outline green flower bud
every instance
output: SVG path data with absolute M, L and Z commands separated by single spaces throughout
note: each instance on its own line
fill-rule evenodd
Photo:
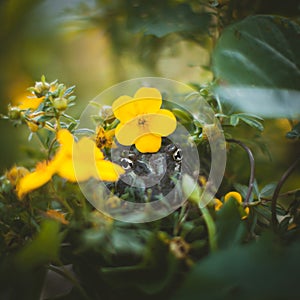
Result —
M 60 97 L 55 99 L 53 104 L 54 108 L 58 110 L 58 111 L 62 111 L 66 110 L 67 106 L 68 106 L 68 102 L 66 98 Z
M 21 119 L 21 111 L 18 107 L 14 107 L 13 105 L 13 107 L 9 106 L 8 109 L 8 115 L 9 119 L 13 120 L 17 120 Z

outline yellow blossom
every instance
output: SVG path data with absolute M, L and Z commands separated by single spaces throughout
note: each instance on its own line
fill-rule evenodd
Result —
M 172 112 L 165 109 L 160 109 L 162 102 L 162 97 L 158 89 L 152 88 L 141 87 L 135 94 L 133 98 L 129 96 L 122 96 L 115 100 L 112 106 L 115 117 L 121 121 L 116 128 L 115 132 L 116 138 L 120 144 L 127 146 L 135 144 L 136 148 L 141 152 L 157 152 L 161 146 L 161 137 L 170 135 L 176 128 L 176 119 Z
M 38 163 L 34 172 L 32 172 L 21 178 L 17 185 L 17 193 L 19 198 L 21 199 L 26 194 L 42 186 L 46 183 L 51 179 L 55 172 L 55 171 L 52 164 L 45 161 Z
M 224 198 L 224 203 L 225 203 L 231 198 L 235 199 L 238 203 L 238 204 L 242 205 L 243 203 L 241 194 L 237 192 L 230 192 L 226 194 Z M 223 204 L 220 200 L 216 199 L 215 200 L 215 209 L 216 211 L 220 210 L 223 205 Z M 242 219 L 246 219 L 250 212 L 249 207 L 245 207 L 244 210 L 244 216 L 243 214 Z
M 16 186 L 21 178 L 28 174 L 29 172 L 29 170 L 23 167 L 19 167 L 15 166 L 13 167 L 5 173 L 6 178 L 9 180 L 12 186 Z
M 34 97 L 24 97 L 21 101 L 19 105 L 17 107 L 21 110 L 26 110 L 30 109 L 32 110 L 36 110 L 43 101 L 45 97 L 44 96 L 42 97 L 38 97 L 40 98 Z
M 216 211 L 219 211 L 223 205 L 223 202 L 216 198 L 214 200 L 214 207 Z
M 59 149 L 51 161 L 38 164 L 35 171 L 27 175 L 21 179 L 17 187 L 17 192 L 20 199 L 26 194 L 40 187 L 49 181 L 55 173 L 71 182 L 79 182 L 88 180 L 92 177 L 106 181 L 116 181 L 124 171 L 120 166 L 104 159 L 103 153 L 97 148 L 95 143 L 91 139 L 84 137 L 77 142 L 75 142 L 71 133 L 67 129 L 62 129 L 57 134 L 57 139 L 60 145 Z
M 113 138 L 115 134 L 115 130 L 114 129 L 106 131 L 104 129 L 102 126 L 98 126 L 98 127 L 96 130 L 96 139 L 95 139 L 97 147 L 100 149 L 106 148 L 110 148 L 115 146 L 113 143 Z

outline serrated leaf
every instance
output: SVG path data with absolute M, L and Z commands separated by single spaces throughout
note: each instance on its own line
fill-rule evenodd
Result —
M 300 109 L 300 45 L 299 41 L 300 27 L 288 19 L 275 16 L 258 15 L 251 16 L 226 28 L 219 39 L 213 55 L 213 70 L 220 83 L 216 87 L 215 92 L 220 99 L 234 105 L 237 109 L 248 112 L 267 117 L 299 117 Z

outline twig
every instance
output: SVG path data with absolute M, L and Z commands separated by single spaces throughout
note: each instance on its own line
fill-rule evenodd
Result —
M 254 184 L 255 177 L 255 163 L 253 154 L 249 147 L 247 146 L 242 142 L 238 140 L 232 139 L 226 139 L 227 142 L 231 143 L 235 143 L 242 147 L 247 153 L 249 158 L 250 166 L 250 174 L 248 188 L 244 203 L 245 207 L 249 205 L 249 201 L 251 196 Z
M 298 158 L 298 159 L 294 161 L 292 165 L 287 169 L 280 179 L 274 191 L 271 204 L 272 223 L 273 230 L 276 230 L 278 222 L 277 218 L 276 209 L 277 204 L 277 200 L 279 196 L 280 191 L 283 185 L 287 179 L 291 174 L 294 170 L 299 162 L 300 162 L 300 158 Z

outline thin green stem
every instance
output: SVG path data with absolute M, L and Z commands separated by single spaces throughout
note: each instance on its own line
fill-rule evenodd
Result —
M 201 207 L 201 205 L 199 205 L 199 208 L 202 213 L 204 220 L 207 226 L 209 241 L 210 248 L 212 252 L 216 251 L 217 249 L 217 244 L 216 231 L 216 227 L 214 221 L 207 208 L 208 207 Z
M 276 232 L 278 223 L 276 211 L 277 204 L 277 200 L 279 196 L 280 191 L 283 185 L 288 178 L 294 170 L 300 161 L 300 158 L 299 158 L 293 162 L 293 163 L 286 171 L 282 176 L 279 181 L 274 191 L 271 204 L 272 223 L 272 227 L 275 232 Z
M 241 147 L 247 152 L 250 164 L 250 174 L 248 188 L 244 203 L 245 207 L 249 205 L 249 201 L 251 196 L 254 185 L 255 175 L 255 161 L 252 152 L 248 146 L 247 146 L 242 142 L 238 140 L 232 139 L 226 139 L 227 142 L 239 144 L 238 145 Z

